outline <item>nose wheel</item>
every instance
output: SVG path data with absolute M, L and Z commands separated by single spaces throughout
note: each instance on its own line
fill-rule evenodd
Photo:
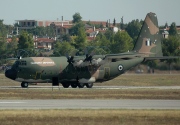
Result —
M 21 85 L 22 88 L 28 88 L 28 83 L 26 82 L 22 82 Z

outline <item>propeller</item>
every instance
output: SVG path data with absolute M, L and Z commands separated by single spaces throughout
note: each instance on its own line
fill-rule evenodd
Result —
M 89 56 L 87 49 L 85 49 L 85 53 L 86 57 L 83 62 L 87 62 L 85 61 L 92 63 L 92 57 L 94 56 L 95 52 L 93 50 Z
M 70 65 L 71 64 L 74 62 L 73 58 L 74 60 L 74 56 L 69 56 L 67 53 L 66 55 L 67 61 Z

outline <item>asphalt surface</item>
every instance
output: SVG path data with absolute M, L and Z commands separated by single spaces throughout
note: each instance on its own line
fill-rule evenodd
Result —
M 62 99 L 58 100 L 0 100 L 0 109 L 180 109 L 180 100 L 137 100 L 131 99 L 125 100 L 127 99 L 115 100 L 103 100 L 85 99 Z
M 180 89 L 180 86 L 92 86 L 94 87 L 90 89 L 179 89 Z M 68 87 L 70 88 L 64 88 L 60 85 L 59 87 L 45 86 L 39 86 L 33 85 L 29 85 L 28 89 L 59 89 L 57 88 L 62 89 L 78 89 L 80 88 L 74 88 Z M 0 89 L 22 89 L 21 86 L 0 86 Z M 87 87 L 83 88 L 80 89 L 89 89 L 90 88 L 86 88 Z M 27 89 L 26 87 L 25 89 Z
M 106 100 L 98 99 L 99 100 L 93 99 L 61 99 L 59 100 L 0 100 L 0 109 L 179 109 L 180 111 L 180 100 L 149 100 L 129 99 L 124 99 L 112 100 L 104 99 Z M 94 86 L 94 87 L 90 89 L 180 89 L 180 86 L 130 86 Z M 31 85 L 28 89 L 52 89 L 52 86 L 35 86 Z M 0 86 L 0 89 L 24 89 L 19 86 Z M 68 89 L 61 86 L 60 85 L 60 90 L 63 89 Z M 58 89 L 58 87 L 53 87 L 53 89 Z M 75 89 L 73 88 L 67 88 L 70 89 Z M 89 88 L 85 88 L 83 89 L 87 89 Z M 78 89 L 80 88 L 75 88 Z

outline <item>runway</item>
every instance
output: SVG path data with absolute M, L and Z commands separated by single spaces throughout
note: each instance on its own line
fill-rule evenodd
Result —
M 131 99 L 127 99 L 109 100 L 105 100 L 99 99 L 101 100 L 89 99 L 61 99 L 59 100 L 0 100 L 0 109 L 178 109 L 179 111 L 180 107 L 180 100 L 145 100 Z
M 90 88 L 90 89 L 180 89 L 180 86 L 93 86 L 93 88 Z M 31 85 L 27 88 L 23 88 L 26 89 L 52 89 L 52 86 L 41 86 Z M 20 87 L 22 86 L 0 86 L 0 89 L 24 89 Z M 53 89 L 78 89 L 80 88 L 74 88 L 68 87 L 70 88 L 64 88 L 61 86 L 57 87 L 53 87 Z M 85 88 L 87 87 L 83 88 L 80 89 L 89 89 L 89 88 Z

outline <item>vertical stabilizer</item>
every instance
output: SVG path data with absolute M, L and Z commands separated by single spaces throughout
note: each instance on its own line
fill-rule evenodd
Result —
M 147 14 L 141 29 L 140 33 L 138 37 L 134 48 L 133 51 L 144 54 L 148 57 L 158 57 L 162 56 L 161 38 L 159 31 L 158 22 L 156 14 L 151 12 Z

